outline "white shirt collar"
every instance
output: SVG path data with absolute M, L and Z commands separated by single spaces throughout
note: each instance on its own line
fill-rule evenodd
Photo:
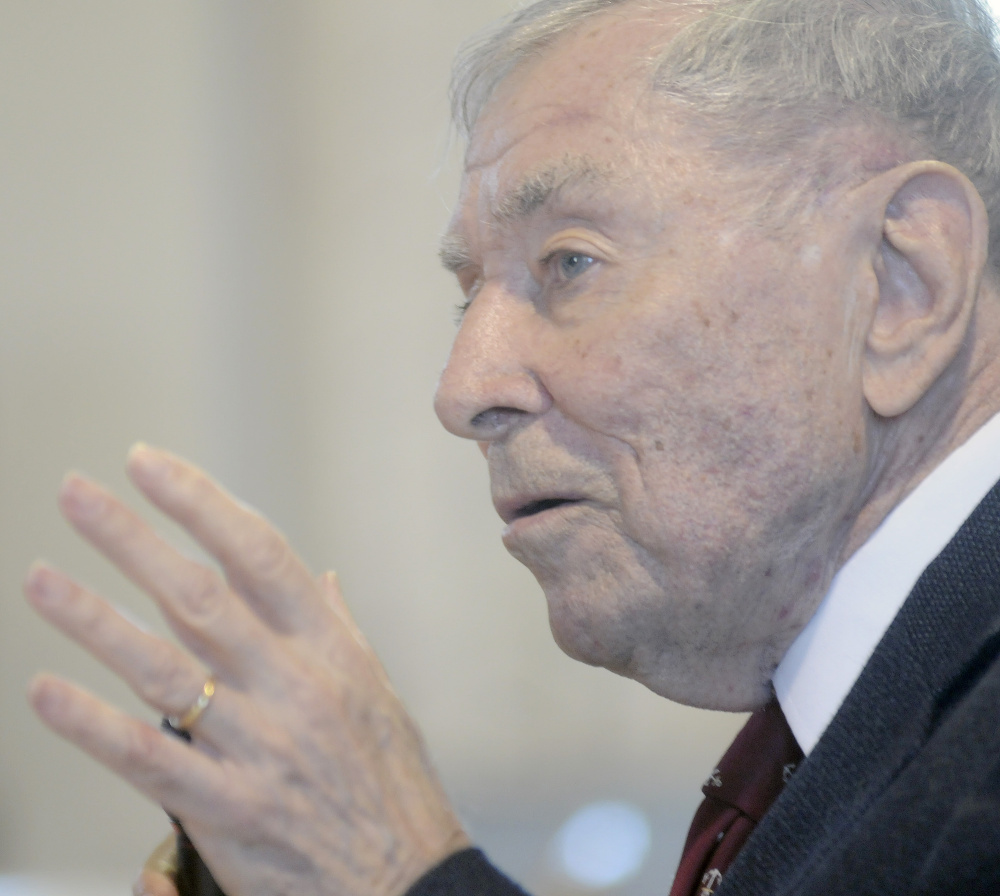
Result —
M 922 572 L 949 542 L 967 518 L 1000 477 L 1000 413 L 951 454 L 890 513 L 871 536 L 837 573 L 820 607 L 784 656 L 773 677 L 775 692 L 792 731 L 804 753 L 809 754 L 829 724 Z

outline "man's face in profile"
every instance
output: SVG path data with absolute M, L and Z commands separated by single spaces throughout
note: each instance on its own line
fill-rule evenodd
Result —
M 533 571 L 545 591 L 554 637 L 570 655 L 638 679 L 666 697 L 700 705 L 743 710 L 767 700 L 769 674 L 822 596 L 844 543 L 847 515 L 865 477 L 864 422 L 857 355 L 859 326 L 843 297 L 856 287 L 841 249 L 847 241 L 842 215 L 806 209 L 786 228 L 764 227 L 737 185 L 739 178 L 647 83 L 651 46 L 668 40 L 676 12 L 638 12 L 595 16 L 503 81 L 472 133 L 461 194 L 443 252 L 470 300 L 437 396 L 437 412 L 450 431 L 482 442 L 488 460 L 494 503 L 505 521 L 504 544 Z

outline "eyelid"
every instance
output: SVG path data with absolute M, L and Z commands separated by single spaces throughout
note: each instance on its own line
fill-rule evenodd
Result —
M 477 265 L 467 264 L 455 270 L 455 274 L 463 293 L 467 296 L 473 295 L 479 289 L 482 279 L 482 271 Z
M 554 247 L 549 251 L 543 254 L 538 263 L 542 276 L 547 279 L 553 277 L 560 285 L 574 282 L 604 260 L 603 254 L 591 246 L 581 246 L 578 241 L 576 245 L 566 244 Z M 557 268 L 562 260 L 572 256 L 578 256 L 590 259 L 590 263 L 575 276 L 569 277 Z
M 459 324 L 481 288 L 482 284 L 482 273 L 477 269 L 467 265 L 465 268 L 456 270 L 455 273 L 464 296 L 463 300 L 457 303 L 455 307 L 455 323 Z
M 549 239 L 545 240 L 538 264 L 543 266 L 560 256 L 576 254 L 586 256 L 597 262 L 608 261 L 611 252 L 603 246 L 604 241 L 599 239 L 592 228 L 572 227 L 553 234 Z

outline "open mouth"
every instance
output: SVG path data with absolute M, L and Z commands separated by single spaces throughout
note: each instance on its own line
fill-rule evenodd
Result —
M 530 502 L 517 510 L 515 514 L 515 519 L 519 519 L 534 515 L 554 508 L 568 504 L 579 503 L 575 500 L 566 498 L 547 498 Z

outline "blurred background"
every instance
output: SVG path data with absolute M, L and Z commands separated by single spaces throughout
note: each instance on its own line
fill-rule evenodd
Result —
M 163 813 L 46 731 L 29 713 L 22 693 L 34 670 L 56 669 L 148 719 L 154 718 L 115 679 L 31 615 L 20 596 L 20 580 L 32 559 L 43 555 L 158 628 L 150 603 L 72 537 L 55 510 L 54 494 L 65 471 L 79 468 L 131 496 L 121 468 L 128 445 L 139 438 L 191 457 L 279 524 L 315 569 L 337 568 L 351 605 L 424 731 L 440 769 L 473 835 L 503 867 L 537 893 L 665 893 L 701 786 L 742 718 L 677 708 L 625 679 L 569 661 L 551 642 L 543 599 L 532 578 L 503 551 L 480 455 L 439 428 L 430 399 L 449 345 L 458 290 L 437 265 L 436 246 L 455 193 L 459 147 L 449 147 L 446 88 L 451 56 L 461 40 L 510 8 L 508 0 L 137 2 L 133 0 L 0 0 L 0 801 L 0 896 L 125 893 L 143 858 L 167 831 Z

